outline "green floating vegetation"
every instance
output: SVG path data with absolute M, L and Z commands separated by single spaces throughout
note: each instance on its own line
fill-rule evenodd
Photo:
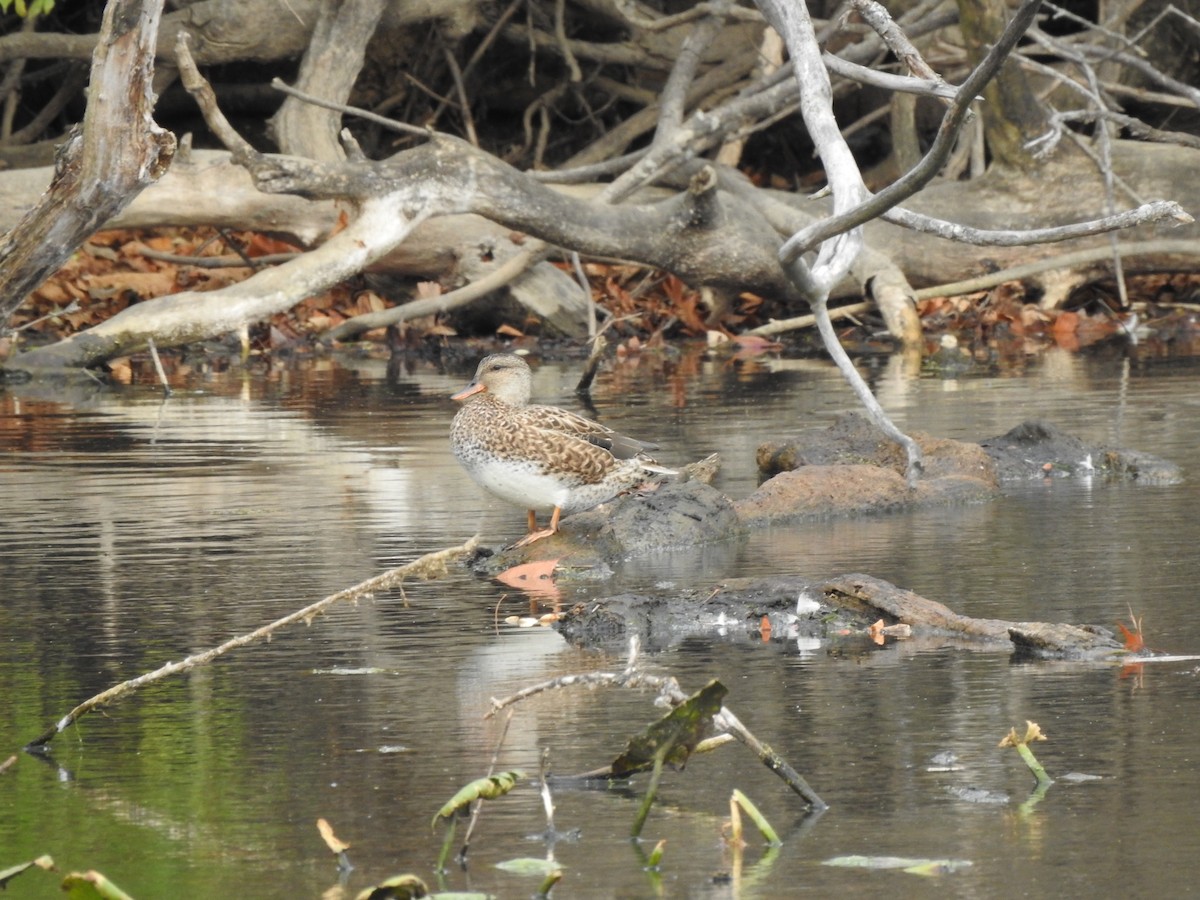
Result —
M 557 861 L 538 858 L 516 858 L 495 863 L 495 867 L 504 871 L 515 874 L 534 877 L 545 877 L 563 868 Z
M 483 892 L 443 892 L 429 893 L 427 886 L 417 875 L 405 874 L 390 878 L 373 887 L 362 890 L 354 900 L 418 900 L 425 897 L 431 900 L 494 900 L 494 896 Z
M 683 767 L 692 753 L 711 729 L 712 718 L 720 711 L 723 699 L 729 690 L 718 681 L 714 680 L 646 728 L 644 732 L 629 741 L 624 752 L 617 757 L 610 766 L 610 778 L 626 778 L 635 773 L 651 769 L 652 776 L 631 830 L 633 838 L 639 837 L 657 792 L 659 781 L 664 765 Z
M 1015 726 L 998 744 L 999 748 L 1014 747 L 1025 763 L 1035 776 L 1039 787 L 1049 786 L 1053 781 L 1036 758 L 1028 745 L 1035 741 L 1043 741 L 1047 739 L 1036 723 L 1027 720 L 1025 736 L 1018 735 Z
M 629 741 L 624 752 L 611 763 L 611 775 L 615 778 L 624 778 L 635 773 L 653 769 L 656 765 L 684 766 L 697 745 L 704 739 L 711 728 L 711 720 L 720 710 L 728 689 L 715 679 L 674 708 L 665 716 L 652 724 L 642 733 Z
M 51 870 L 55 867 L 52 858 L 48 855 L 44 855 L 36 859 L 19 864 L 0 871 L 0 889 L 5 889 L 9 881 L 32 868 L 37 868 L 45 870 Z
M 833 858 L 823 861 L 823 865 L 858 868 L 879 869 L 899 869 L 907 873 L 928 876 L 938 875 L 969 867 L 974 863 L 968 860 L 911 858 L 905 857 L 848 855 Z
M 524 775 L 521 771 L 508 771 L 472 781 L 459 790 L 435 815 L 430 828 L 436 828 L 439 819 L 448 819 L 456 812 L 476 800 L 487 799 L 496 799 L 510 792 Z
M 133 900 L 128 895 L 100 873 L 90 869 L 87 873 L 72 872 L 66 876 L 62 885 L 62 889 L 71 900 Z

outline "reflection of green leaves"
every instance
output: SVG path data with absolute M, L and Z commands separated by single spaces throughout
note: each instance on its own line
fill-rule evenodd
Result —
M 431 827 L 436 828 L 439 819 L 448 818 L 477 799 L 495 799 L 509 793 L 523 776 L 523 772 L 509 771 L 472 781 L 459 790 L 434 816 Z
M 720 710 L 723 699 L 728 691 L 720 682 L 714 680 L 658 721 L 652 724 L 640 735 L 630 740 L 625 750 L 611 765 L 612 778 L 623 778 L 640 771 L 653 769 L 657 758 L 666 764 L 682 767 L 710 728 L 712 719 Z
M 832 858 L 824 861 L 823 865 L 877 869 L 900 869 L 907 873 L 928 876 L 952 872 L 973 865 L 970 860 L 909 858 L 884 856 L 863 856 L 853 855 Z
M 85 873 L 74 872 L 67 875 L 62 884 L 62 889 L 71 900 L 131 900 L 131 898 L 103 875 L 97 871 L 91 870 Z
M 19 864 L 0 871 L 0 889 L 5 889 L 9 881 L 31 868 L 36 867 L 46 870 L 53 869 L 53 859 L 48 855 L 44 855 L 34 860 Z
M 356 900 L 415 900 L 426 897 L 428 893 L 428 889 L 424 882 L 417 876 L 408 874 L 398 876 L 394 876 L 375 886 L 362 891 L 356 896 Z

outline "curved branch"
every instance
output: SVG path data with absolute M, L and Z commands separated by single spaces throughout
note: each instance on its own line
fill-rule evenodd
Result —
M 1035 17 L 1042 0 L 1025 0 L 989 53 L 960 87 L 956 98 L 944 117 L 932 146 L 918 165 L 888 187 L 852 209 L 834 215 L 795 235 L 786 243 L 782 257 L 785 263 L 796 259 L 830 237 L 860 225 L 879 216 L 919 190 L 933 178 L 948 158 L 959 130 L 970 110 L 970 105 L 997 71 Z
M 1175 226 L 1194 223 L 1194 219 L 1175 202 L 1160 200 L 1150 202 L 1128 211 L 1068 225 L 1026 230 L 992 230 L 976 228 L 928 216 L 898 207 L 889 210 L 881 217 L 894 224 L 947 239 L 976 245 L 995 246 L 1023 246 L 1032 244 L 1051 243 L 1112 232 L 1121 229 L 1168 220 L 1170 225 Z

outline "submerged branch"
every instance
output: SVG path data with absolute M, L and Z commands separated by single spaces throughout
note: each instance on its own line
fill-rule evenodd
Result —
M 492 707 L 484 717 L 490 718 L 500 711 L 539 693 L 573 686 L 638 688 L 645 687 L 656 689 L 664 700 L 675 707 L 689 699 L 674 677 L 647 674 L 637 669 L 637 638 L 631 641 L 630 661 L 622 673 L 598 672 L 578 673 L 558 677 L 526 687 L 505 698 L 492 700 Z M 713 718 L 713 723 L 720 731 L 737 739 L 751 749 L 763 764 L 782 779 L 789 788 L 799 795 L 816 811 L 827 809 L 827 805 L 800 774 L 770 747 L 758 740 L 727 707 L 721 706 L 720 710 Z M 605 777 L 603 770 L 595 777 Z
M 269 638 L 281 628 L 302 621 L 310 625 L 312 620 L 337 603 L 362 599 L 376 591 L 393 587 L 408 577 L 418 577 L 429 580 L 446 574 L 448 563 L 474 551 L 478 539 L 474 537 L 462 545 L 429 553 L 407 564 L 395 568 L 336 593 L 250 632 L 234 638 L 220 645 L 116 685 L 79 704 L 53 726 L 26 746 L 27 751 L 43 748 L 56 736 L 93 709 L 115 702 L 143 687 L 173 675 L 185 672 L 203 665 L 232 650 Z

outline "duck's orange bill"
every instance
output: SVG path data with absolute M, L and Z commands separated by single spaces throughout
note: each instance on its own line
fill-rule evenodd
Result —
M 461 401 L 477 393 L 486 391 L 486 387 L 480 383 L 473 383 L 461 391 L 451 396 L 450 400 Z

